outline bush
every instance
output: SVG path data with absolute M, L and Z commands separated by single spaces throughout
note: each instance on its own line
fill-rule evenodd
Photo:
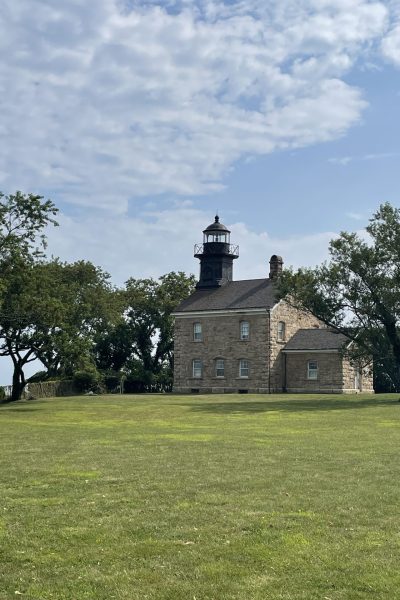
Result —
M 153 391 L 162 392 L 171 392 L 173 385 L 173 371 L 168 367 L 164 367 L 160 372 L 155 375 L 153 385 Z
M 74 385 L 77 391 L 82 393 L 91 392 L 100 393 L 103 391 L 102 386 L 101 376 L 97 371 L 93 370 L 81 370 L 74 373 L 73 380 Z
M 103 377 L 104 385 L 106 389 L 107 392 L 116 393 L 114 392 L 119 392 L 120 388 L 121 379 L 121 375 L 119 373 L 115 372 L 106 372 Z
M 35 383 L 47 381 L 48 377 L 47 371 L 42 370 L 37 372 L 33 375 L 27 379 L 27 383 Z

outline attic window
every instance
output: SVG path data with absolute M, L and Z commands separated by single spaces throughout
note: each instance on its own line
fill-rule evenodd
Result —
M 286 327 L 285 322 L 281 321 L 278 322 L 277 337 L 278 341 L 285 341 L 286 337 Z

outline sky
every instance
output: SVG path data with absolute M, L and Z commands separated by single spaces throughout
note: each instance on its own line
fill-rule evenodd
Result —
M 68 261 L 87 259 L 109 272 L 115 284 L 120 285 L 130 277 L 157 277 L 172 270 L 199 273 L 192 249 L 218 210 L 221 221 L 232 229 L 231 241 L 240 244 L 240 257 L 234 266 L 235 279 L 267 276 L 270 255 L 281 254 L 286 266 L 312 266 L 328 258 L 328 243 L 340 230 L 361 230 L 382 201 L 399 205 L 398 178 L 400 151 L 400 0 L 62 0 L 2 0 L 0 7 L 0 137 L 0 189 L 5 193 L 34 192 L 52 200 L 60 210 L 58 228 L 48 230 L 49 253 Z

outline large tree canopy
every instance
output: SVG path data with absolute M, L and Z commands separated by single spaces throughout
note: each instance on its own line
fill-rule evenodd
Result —
M 181 272 L 171 272 L 158 279 L 129 279 L 124 290 L 120 292 L 123 305 L 123 318 L 117 325 L 102 333 L 98 337 L 96 348 L 96 358 L 99 369 L 121 371 L 142 383 L 145 390 L 157 379 L 172 382 L 173 354 L 173 321 L 171 314 L 180 302 L 189 295 L 194 288 L 195 282 L 194 276 L 187 276 Z
M 33 271 L 35 264 L 42 258 L 46 244 L 45 229 L 49 224 L 58 225 L 53 217 L 59 212 L 51 200 L 44 201 L 42 196 L 31 194 L 26 195 L 18 191 L 14 194 L 5 195 L 0 191 L 0 354 L 10 356 L 14 366 L 12 399 L 19 399 L 25 383 L 22 366 L 35 358 L 33 349 L 27 342 L 24 332 L 41 311 L 40 305 L 43 305 L 43 295 L 33 304 L 31 294 L 37 282 L 38 273 Z
M 280 295 L 285 297 L 296 307 L 308 310 L 327 325 L 346 334 L 357 343 L 353 345 L 353 353 L 361 357 L 373 356 L 376 366 L 384 371 L 396 390 L 400 390 L 400 333 L 399 329 L 400 311 L 400 210 L 385 202 L 373 216 L 365 230 L 365 234 L 343 232 L 330 243 L 331 260 L 314 269 L 285 270 L 280 281 Z
M 80 261 L 73 263 L 61 263 L 58 259 L 35 267 L 40 270 L 43 283 L 47 281 L 49 285 L 45 291 L 48 307 L 45 313 L 48 319 L 35 323 L 35 353 L 47 369 L 48 376 L 72 376 L 75 371 L 84 369 L 93 363 L 93 351 L 94 339 L 98 332 L 104 330 L 119 317 L 121 304 L 116 301 L 117 294 L 109 282 L 109 275 L 88 261 Z
M 38 358 L 45 365 L 48 375 L 71 375 L 76 369 L 81 369 L 90 364 L 91 360 L 94 332 L 107 323 L 113 311 L 112 295 L 113 291 L 108 282 L 108 276 L 91 264 L 83 261 L 71 264 L 61 262 L 54 260 L 49 262 L 14 259 L 3 279 L 3 290 L 0 317 L 0 356 L 10 356 L 14 366 L 12 400 L 19 400 L 25 385 L 24 367 L 27 363 Z

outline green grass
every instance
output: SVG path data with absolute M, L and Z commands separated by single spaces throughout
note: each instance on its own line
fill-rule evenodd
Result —
M 0 600 L 20 597 L 32 600 L 155 600 L 317 600 L 399 599 L 400 573 L 398 562 L 400 551 L 399 487 L 400 481 L 400 404 L 397 396 L 212 396 L 113 396 L 42 400 L 0 406 Z

